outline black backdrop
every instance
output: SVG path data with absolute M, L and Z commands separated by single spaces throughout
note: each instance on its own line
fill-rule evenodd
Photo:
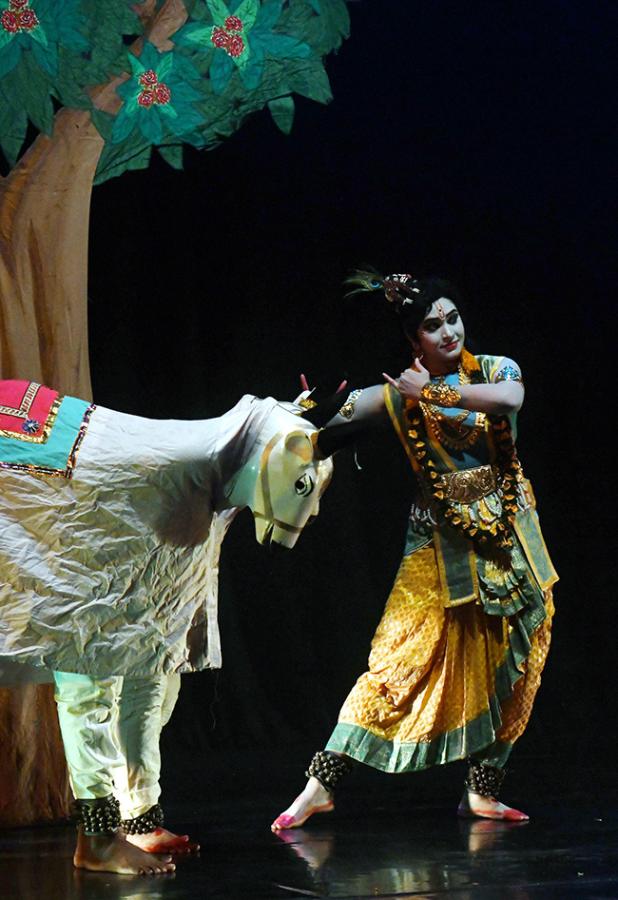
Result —
M 350 267 L 367 261 L 387 270 L 447 274 L 461 285 L 469 299 L 468 327 L 479 351 L 512 355 L 523 367 L 528 393 L 520 421 L 520 454 L 535 485 L 544 529 L 561 577 L 555 642 L 532 724 L 522 743 L 523 752 L 567 752 L 583 759 L 612 735 L 614 564 L 613 471 L 609 453 L 615 379 L 609 369 L 616 332 L 611 190 L 615 175 L 614 112 L 609 103 L 609 38 L 617 24 L 610 4 L 590 2 L 411 3 L 407 0 L 351 3 L 353 37 L 329 63 L 335 99 L 327 109 L 300 100 L 292 137 L 279 134 L 266 115 L 254 117 L 234 138 L 210 153 L 188 152 L 183 174 L 156 160 L 149 171 L 129 174 L 95 189 L 92 212 L 89 326 L 96 402 L 151 417 L 205 417 L 222 413 L 245 392 L 291 399 L 297 391 L 299 370 L 326 387 L 346 375 L 353 386 L 379 381 L 382 369 L 396 374 L 409 358 L 396 323 L 375 300 L 342 301 L 341 281 Z M 369 643 L 399 561 L 413 481 L 393 436 L 385 432 L 360 449 L 361 473 L 342 455 L 317 523 L 305 532 L 293 553 L 274 556 L 256 544 L 250 514 L 240 515 L 224 544 L 220 591 L 224 670 L 186 677 L 168 750 L 265 747 L 299 740 L 321 746 L 354 679 L 364 669 Z

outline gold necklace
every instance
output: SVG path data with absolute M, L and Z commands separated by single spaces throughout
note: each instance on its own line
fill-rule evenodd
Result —
M 458 450 L 467 449 L 474 445 L 485 428 L 487 416 L 483 413 L 475 412 L 475 422 L 471 425 L 464 424 L 470 413 L 467 409 L 453 416 L 448 416 L 441 412 L 439 407 L 422 401 L 419 404 L 429 430 L 434 438 L 446 448 Z M 458 378 L 459 384 L 470 384 L 472 379 L 460 362 L 458 366 Z

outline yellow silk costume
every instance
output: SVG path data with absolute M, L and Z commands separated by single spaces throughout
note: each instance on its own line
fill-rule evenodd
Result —
M 509 426 L 458 410 L 447 410 L 460 436 L 477 427 L 478 434 L 456 445 L 438 446 L 437 431 L 411 403 L 405 407 L 389 387 L 385 398 L 392 420 L 419 478 L 421 502 L 413 506 L 406 551 L 371 646 L 368 671 L 361 675 L 343 705 L 337 725 L 326 748 L 388 772 L 412 771 L 474 755 L 492 765 L 503 766 L 514 743 L 526 728 L 549 648 L 553 607 L 551 586 L 557 579 L 541 538 L 529 483 L 523 478 L 511 439 L 509 464 L 517 477 L 517 494 L 510 494 L 491 431 Z M 501 358 L 464 356 L 473 381 L 493 381 L 500 370 Z M 452 472 L 459 472 L 455 522 L 460 526 L 458 534 L 433 498 L 443 496 Z M 516 496 L 517 511 L 507 517 L 507 498 Z M 430 466 L 438 471 L 429 482 Z M 476 526 L 487 528 L 486 539 Z M 445 381 L 457 383 L 457 373 Z

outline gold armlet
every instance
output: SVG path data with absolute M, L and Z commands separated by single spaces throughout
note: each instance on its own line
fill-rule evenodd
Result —
M 345 404 L 339 409 L 338 414 L 348 420 L 352 418 L 354 414 L 354 410 L 356 402 L 362 391 L 361 389 L 356 389 L 349 394 Z
M 454 387 L 441 380 L 437 382 L 427 382 L 421 390 L 421 398 L 431 404 L 443 407 L 459 407 L 461 403 L 461 393 Z

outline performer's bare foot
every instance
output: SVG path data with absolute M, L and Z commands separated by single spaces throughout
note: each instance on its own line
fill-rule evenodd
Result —
M 85 835 L 79 828 L 77 845 L 73 859 L 75 867 L 92 871 L 101 871 L 127 875 L 167 874 L 176 871 L 169 855 L 157 858 L 130 844 L 122 833 L 94 835 Z
M 524 822 L 529 820 L 529 816 L 523 812 L 508 806 L 491 797 L 487 797 L 466 789 L 463 795 L 458 808 L 458 815 L 462 817 L 476 817 L 514 822 Z
M 185 855 L 198 852 L 200 848 L 199 843 L 191 841 L 188 835 L 178 835 L 158 826 L 153 832 L 142 834 L 126 834 L 126 840 L 147 853 Z
M 334 808 L 332 794 L 324 788 L 316 778 L 310 777 L 304 790 L 284 812 L 275 819 L 271 826 L 271 830 L 275 833 L 284 829 L 297 828 L 303 825 L 313 814 L 331 812 Z

